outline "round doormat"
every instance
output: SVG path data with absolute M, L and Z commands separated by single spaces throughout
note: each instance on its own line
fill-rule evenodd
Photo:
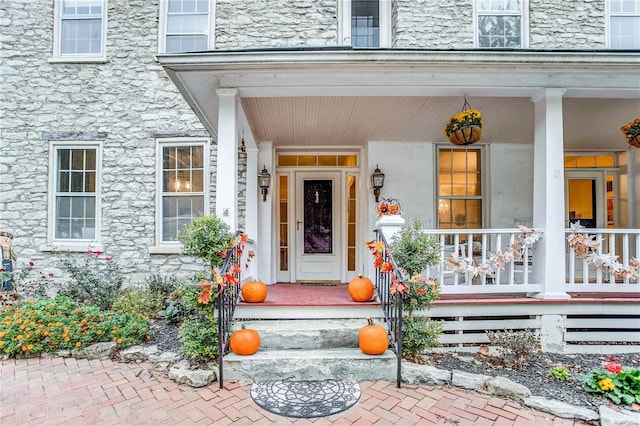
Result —
M 271 381 L 255 382 L 251 388 L 251 395 L 254 401 L 262 408 L 272 413 L 288 417 L 307 418 L 328 416 L 345 410 L 353 406 L 360 399 L 361 392 L 359 384 L 352 380 L 324 380 L 322 381 Z

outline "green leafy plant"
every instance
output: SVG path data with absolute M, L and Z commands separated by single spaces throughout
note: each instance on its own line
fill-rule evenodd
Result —
M 185 226 L 182 231 L 178 234 L 178 238 L 182 245 L 182 249 L 184 254 L 192 255 L 204 259 L 209 265 L 211 269 L 222 266 L 227 252 L 234 245 L 234 237 L 228 225 L 216 216 L 203 216 L 193 220 L 191 224 Z
M 427 317 L 419 316 L 407 317 L 403 317 L 402 334 L 403 332 L 402 351 L 403 357 L 414 357 L 423 353 L 427 350 L 440 345 L 439 339 L 444 329 L 444 324 L 440 321 L 434 321 Z
M 212 314 L 205 316 L 198 316 L 184 320 L 180 327 L 179 332 L 181 340 L 181 347 L 184 354 L 194 358 L 198 361 L 208 361 L 218 356 L 218 325 Z
M 427 266 L 434 265 L 439 261 L 440 247 L 439 242 L 431 236 L 424 233 L 418 220 L 414 220 L 411 226 L 403 228 L 392 237 L 390 244 L 391 251 L 394 259 L 398 267 L 410 277 L 420 274 Z
M 403 310 L 407 312 L 407 315 L 410 319 L 413 315 L 414 311 L 429 308 L 439 295 L 439 290 L 437 284 L 432 280 L 424 280 L 419 276 L 414 276 L 412 280 L 407 282 L 408 291 L 402 293 L 403 303 Z
M 148 318 L 139 313 L 122 314 L 112 311 L 104 311 L 95 305 L 80 305 L 68 297 L 59 296 L 53 299 L 30 300 L 18 308 L 0 308 L 0 351 L 7 356 L 27 355 L 31 356 L 43 353 L 53 353 L 62 349 L 79 349 L 98 342 L 113 341 L 123 347 L 134 345 L 151 338 Z
M 562 381 L 568 381 L 572 378 L 571 377 L 569 370 L 564 366 L 555 366 L 557 367 L 552 367 L 549 371 L 547 375 L 547 377 Z
M 604 396 L 617 404 L 623 403 L 629 405 L 636 404 L 640 404 L 640 369 L 636 369 L 622 368 L 622 365 L 610 363 L 605 365 L 605 370 L 595 370 L 579 378 L 584 384 L 584 388 L 587 392 Z
M 132 288 L 122 291 L 116 298 L 113 305 L 113 310 L 119 313 L 125 314 L 126 313 L 137 312 L 151 318 L 158 316 L 158 312 L 164 308 L 164 300 L 162 294 L 152 292 L 147 289 L 142 288 Z
M 164 300 L 170 297 L 171 294 L 175 291 L 177 287 L 183 284 L 184 280 L 172 275 L 168 276 L 162 276 L 159 274 L 153 274 L 145 279 L 144 283 L 144 287 L 148 289 L 148 291 L 154 294 L 159 294 Z
M 61 285 L 60 295 L 67 296 L 78 303 L 87 304 L 96 304 L 102 309 L 109 309 L 113 304 L 124 282 L 124 275 L 118 265 L 108 256 L 102 256 L 103 252 L 88 250 L 82 260 L 65 258 L 61 261 L 62 269 L 69 275 L 70 280 Z
M 539 343 L 539 338 L 535 331 L 528 329 L 519 331 L 508 330 L 502 331 L 486 331 L 487 336 L 492 345 L 497 346 L 499 353 L 504 357 L 512 362 L 515 369 L 521 369 L 525 366 L 529 359 L 533 357 L 537 352 Z

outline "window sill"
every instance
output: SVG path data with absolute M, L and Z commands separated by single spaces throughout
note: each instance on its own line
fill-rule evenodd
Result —
M 149 253 L 153 255 L 153 254 L 157 254 L 161 255 L 163 254 L 167 255 L 176 254 L 181 254 L 182 252 L 182 246 L 177 244 L 175 245 L 165 245 L 159 246 L 149 247 Z
M 104 57 L 54 57 L 48 59 L 48 63 L 108 63 L 107 59 Z
M 45 245 L 40 246 L 39 250 L 43 252 L 86 252 L 90 250 L 93 251 L 99 251 L 103 252 L 104 250 L 102 243 L 95 241 L 91 242 L 50 242 Z

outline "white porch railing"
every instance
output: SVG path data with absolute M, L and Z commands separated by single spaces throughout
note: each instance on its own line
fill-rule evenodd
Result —
M 496 263 L 492 261 L 492 256 L 498 252 L 506 253 L 515 240 L 516 236 L 523 232 L 519 228 L 512 229 L 467 229 L 463 231 L 445 230 L 425 230 L 424 232 L 438 239 L 441 247 L 440 260 L 438 264 L 427 268 L 425 272 L 426 277 L 437 279 L 441 289 L 441 294 L 484 293 L 535 293 L 543 291 L 542 284 L 533 282 L 533 271 L 532 256 L 536 246 L 525 246 L 521 258 L 513 258 L 505 262 L 503 269 L 497 268 Z M 446 264 L 448 259 L 457 260 L 457 267 L 451 267 Z
M 567 291 L 576 292 L 640 292 L 640 286 L 638 277 L 626 276 L 616 276 L 612 268 L 597 268 L 584 256 L 579 256 L 573 248 L 567 243 L 565 251 L 567 260 Z M 602 255 L 610 254 L 616 257 L 616 261 L 628 267 L 631 262 L 640 260 L 640 229 L 596 229 L 584 228 L 578 231 L 567 229 L 565 233 L 569 236 L 575 232 L 595 237 L 595 241 L 600 241 L 599 245 L 595 250 L 597 254 Z

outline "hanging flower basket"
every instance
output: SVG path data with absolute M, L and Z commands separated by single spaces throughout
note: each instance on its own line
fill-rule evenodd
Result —
M 465 145 L 472 144 L 479 141 L 482 137 L 482 114 L 479 110 L 470 108 L 469 102 L 465 99 L 462 111 L 451 117 L 444 130 L 445 135 L 447 136 L 450 142 L 456 145 Z
M 631 145 L 635 147 L 640 148 L 640 118 L 638 118 L 633 121 L 621 127 L 621 130 L 624 134 L 627 142 Z

